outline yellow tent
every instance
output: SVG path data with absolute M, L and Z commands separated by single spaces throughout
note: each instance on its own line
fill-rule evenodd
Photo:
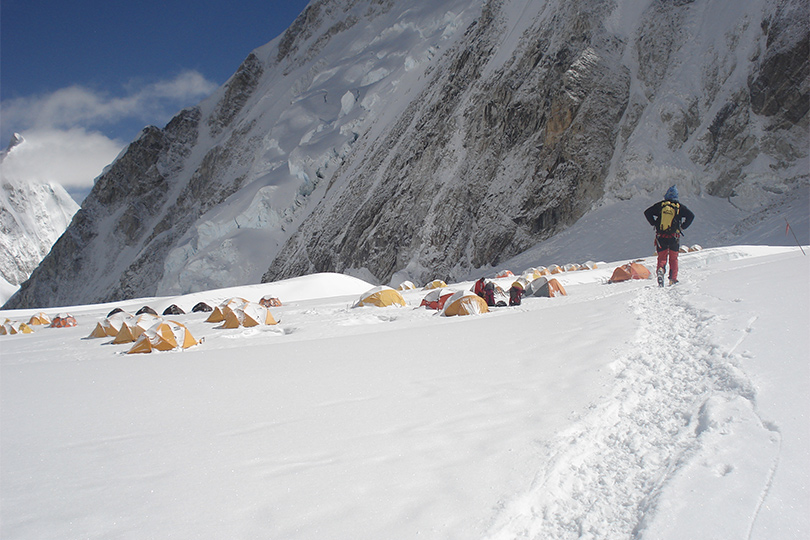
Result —
M 224 323 L 220 328 L 225 328 L 229 329 L 241 327 L 252 327 L 262 325 L 273 325 L 278 324 L 270 312 L 264 305 L 250 303 L 244 306 L 236 307 L 233 309 L 226 309 Z
M 7 322 L 0 327 L 0 335 L 14 335 L 19 333 L 28 334 L 33 333 L 33 328 L 27 324 L 23 322 Z
M 247 305 L 249 301 L 243 298 L 235 297 L 220 303 L 211 313 L 205 322 L 209 322 L 213 323 L 225 321 L 225 314 L 226 310 Z
M 447 287 L 447 285 L 444 281 L 436 279 L 428 283 L 424 286 L 423 290 L 428 290 Z
M 147 329 L 162 321 L 160 317 L 145 312 L 133 319 L 131 318 L 122 322 L 117 333 L 115 334 L 115 338 L 112 343 L 117 344 L 130 343 L 136 341 L 144 332 Z
M 371 306 L 383 307 L 387 306 L 396 305 L 405 306 L 406 302 L 399 292 L 390 287 L 384 286 L 380 286 L 372 289 L 363 294 L 354 307 Z
M 34 315 L 29 319 L 28 324 L 31 325 L 50 325 L 52 321 L 50 317 L 46 313 L 41 312 Z
M 481 297 L 470 291 L 459 291 L 452 296 L 447 300 L 441 313 L 442 316 L 459 316 L 485 313 L 489 312 L 487 304 Z
M 175 321 L 163 321 L 156 324 L 144 332 L 135 342 L 133 346 L 128 352 L 128 354 L 141 353 L 150 353 L 155 350 L 162 351 L 167 351 L 179 348 L 186 349 L 199 343 L 193 337 L 186 327 L 180 323 Z
M 132 319 L 131 315 L 123 311 L 119 311 L 109 316 L 97 324 L 92 333 L 88 337 L 93 338 L 116 337 L 127 319 Z
M 544 275 L 548 275 L 549 273 L 548 269 L 543 266 L 538 267 L 526 269 L 521 276 L 528 283 Z

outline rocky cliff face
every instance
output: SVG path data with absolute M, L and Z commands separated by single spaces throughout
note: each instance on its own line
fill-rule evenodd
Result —
M 807 184 L 808 33 L 796 15 L 807 12 L 807 2 L 761 4 L 728 14 L 711 2 L 652 2 L 643 12 L 631 13 L 614 3 L 576 2 L 550 3 L 537 14 L 502 66 L 498 65 L 510 27 L 502 3 L 489 1 L 458 47 L 447 55 L 431 82 L 385 136 L 367 142 L 369 159 L 361 169 L 350 165 L 336 174 L 336 185 L 288 243 L 262 279 L 268 281 L 315 271 L 349 271 L 362 266 L 381 281 L 403 279 L 466 278 L 471 268 L 493 266 L 571 225 L 603 197 L 631 197 L 635 191 L 664 190 L 664 184 L 685 183 L 691 193 L 730 198 L 763 190 L 785 193 Z M 725 17 L 723 25 L 699 26 L 704 17 Z
M 628 2 L 489 0 L 399 3 L 379 0 L 316 0 L 281 37 L 253 52 L 223 88 L 198 107 L 181 112 L 165 129 L 148 128 L 100 178 L 70 228 L 8 307 L 41 306 L 185 292 L 324 271 L 357 273 L 384 282 L 400 279 L 464 278 L 474 268 L 491 266 L 565 229 L 603 201 L 646 197 L 677 181 L 684 194 L 725 198 L 737 208 L 773 205 L 808 185 L 808 37 L 806 0 L 722 2 L 716 0 Z

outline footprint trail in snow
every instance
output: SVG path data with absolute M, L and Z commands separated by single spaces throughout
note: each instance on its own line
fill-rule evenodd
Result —
M 717 522 L 718 531 L 723 537 L 749 538 L 754 524 L 730 515 L 720 519 L 695 519 L 697 513 L 722 516 L 723 497 L 751 493 L 751 509 L 761 505 L 778 462 L 780 436 L 775 427 L 763 423 L 755 412 L 754 386 L 735 365 L 733 351 L 723 351 L 713 344 L 710 329 L 713 316 L 690 306 L 685 299 L 688 287 L 660 290 L 656 287 L 641 289 L 632 306 L 639 330 L 629 351 L 612 364 L 618 376 L 608 397 L 591 407 L 581 420 L 547 444 L 544 469 L 540 470 L 528 492 L 504 504 L 487 536 L 489 540 L 528 539 L 591 539 L 696 538 L 711 531 L 695 531 L 699 536 L 688 535 L 691 523 Z M 706 504 L 698 508 L 685 508 L 678 494 L 692 490 L 706 490 Z

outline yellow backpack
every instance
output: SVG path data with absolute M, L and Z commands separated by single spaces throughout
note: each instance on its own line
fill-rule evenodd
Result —
M 659 233 L 676 233 L 679 227 L 679 220 L 675 220 L 679 212 L 679 203 L 666 200 L 661 203 L 661 210 L 657 229 Z

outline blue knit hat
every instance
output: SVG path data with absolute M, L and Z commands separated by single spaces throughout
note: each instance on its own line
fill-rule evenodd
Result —
M 665 200 L 677 202 L 679 198 L 678 191 L 675 185 L 672 185 L 667 191 L 665 195 Z

